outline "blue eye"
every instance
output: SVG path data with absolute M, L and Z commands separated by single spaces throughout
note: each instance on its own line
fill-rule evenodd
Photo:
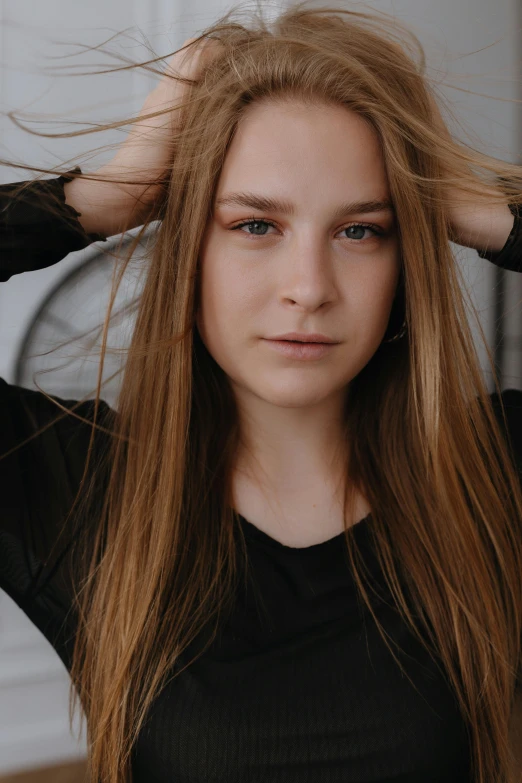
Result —
M 347 232 L 355 229 L 356 230 L 362 231 L 363 235 L 366 230 L 370 229 L 371 231 L 371 227 L 365 225 L 359 224 L 357 225 L 353 225 L 341 230 Z M 362 240 L 363 238 L 362 236 L 356 237 L 358 236 L 353 236 L 349 238 L 351 238 L 357 240 Z
M 232 230 L 240 229 L 245 226 L 274 226 L 274 224 L 267 221 L 259 220 L 251 220 L 242 223 L 234 227 Z M 260 234 L 250 234 L 256 236 L 263 236 L 266 234 L 264 233 Z M 242 233 L 247 233 L 246 231 Z
M 233 227 L 229 230 L 236 230 L 241 229 L 246 226 L 251 227 L 249 226 L 265 227 L 265 230 L 261 233 L 254 233 L 242 232 L 253 238 L 266 236 L 266 227 L 276 227 L 273 222 L 265 220 L 252 218 Z M 367 229 L 377 236 L 382 236 L 384 232 L 376 227 L 368 224 L 353 224 L 341 230 L 342 231 L 350 231 L 354 229 L 363 230 L 363 234 Z M 363 237 L 355 237 L 343 237 L 347 239 L 352 239 L 356 242 L 364 241 Z

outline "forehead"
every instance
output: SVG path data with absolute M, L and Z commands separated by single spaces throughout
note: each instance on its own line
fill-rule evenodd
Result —
M 379 136 L 370 123 L 360 115 L 346 107 L 324 103 L 305 103 L 298 100 L 270 100 L 255 102 L 246 108 L 229 148 L 220 177 L 217 198 L 226 190 L 254 189 L 281 189 L 282 185 L 293 193 L 316 194 L 317 198 L 331 194 L 348 199 L 372 199 L 389 197 L 388 181 Z

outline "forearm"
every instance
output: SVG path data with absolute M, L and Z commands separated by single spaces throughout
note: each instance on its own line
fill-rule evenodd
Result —
M 454 238 L 457 243 L 464 246 L 473 248 L 480 252 L 486 250 L 497 253 L 502 250 L 509 236 L 514 224 L 514 216 L 507 205 L 501 204 L 495 204 L 488 206 L 462 206 L 454 209 L 454 222 L 453 226 Z
M 99 234 L 108 237 L 118 234 L 143 224 L 150 215 L 150 207 L 144 199 L 144 186 L 134 186 L 80 178 L 76 178 L 64 185 L 64 190 L 66 203 L 73 207 L 80 215 L 78 219 L 85 231 L 89 234 Z M 101 169 L 91 176 L 97 176 L 117 179 L 122 177 L 122 171 L 113 172 L 107 167 Z

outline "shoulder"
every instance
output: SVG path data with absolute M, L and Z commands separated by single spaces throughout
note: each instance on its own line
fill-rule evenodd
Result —
M 495 414 L 501 430 L 511 443 L 519 469 L 522 473 L 522 391 L 515 389 L 507 389 L 502 392 L 500 396 L 496 393 L 491 394 L 490 397 Z M 501 403 L 504 409 L 506 423 L 503 417 Z

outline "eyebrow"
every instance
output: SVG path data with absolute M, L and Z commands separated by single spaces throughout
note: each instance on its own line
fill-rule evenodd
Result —
M 264 196 L 249 192 L 236 192 L 224 195 L 216 200 L 216 206 L 238 206 L 249 207 L 262 211 L 270 211 L 291 216 L 295 215 L 295 205 L 288 201 Z M 371 200 L 369 201 L 355 201 L 342 203 L 335 211 L 333 218 L 338 219 L 350 214 L 385 212 L 395 213 L 392 202 L 388 200 Z

